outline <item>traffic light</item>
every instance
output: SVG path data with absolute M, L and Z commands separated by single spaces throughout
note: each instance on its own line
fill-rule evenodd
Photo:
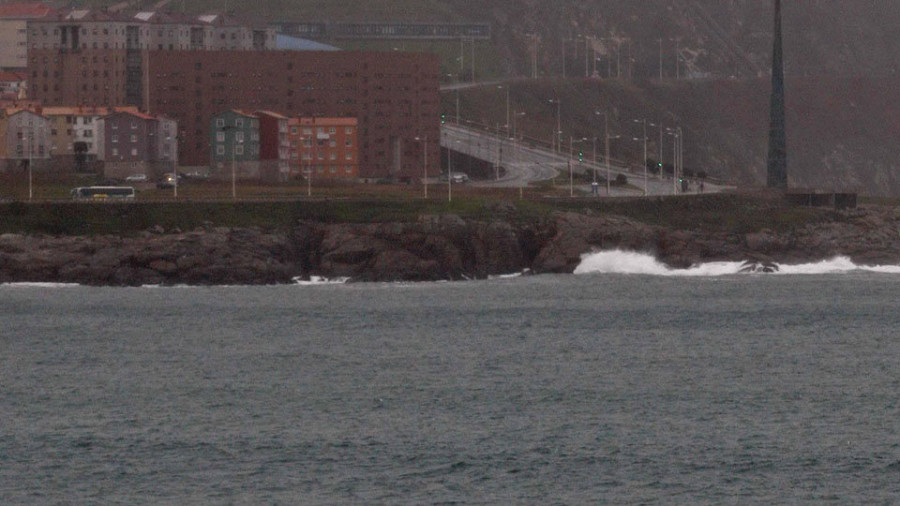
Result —
M 579 162 L 583 162 L 584 158 L 583 157 L 583 151 L 579 151 L 578 154 L 578 156 Z
M 445 124 L 446 120 L 446 114 L 441 113 L 441 124 Z

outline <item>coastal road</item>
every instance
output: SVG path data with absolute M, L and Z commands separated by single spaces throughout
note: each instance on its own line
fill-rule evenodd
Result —
M 441 146 L 473 157 L 506 167 L 506 173 L 493 180 L 481 181 L 471 183 L 482 186 L 511 187 L 522 187 L 534 182 L 552 179 L 558 175 L 568 173 L 570 160 L 567 154 L 558 154 L 522 141 L 475 129 L 452 124 L 442 124 Z M 607 173 L 612 181 L 621 173 L 627 177 L 631 187 L 610 187 L 610 196 L 640 196 L 644 194 L 645 171 L 625 167 L 613 161 Z M 648 196 L 682 194 L 681 189 L 675 187 L 671 178 L 663 179 L 647 174 L 646 185 Z M 606 195 L 607 168 L 605 164 L 572 161 L 572 170 L 576 173 L 591 174 L 595 172 L 600 182 L 600 196 Z M 728 187 L 707 182 L 704 186 L 704 192 L 713 193 L 722 191 Z M 591 185 L 581 184 L 575 190 L 587 194 L 591 194 Z M 694 184 L 688 193 L 696 193 L 698 189 Z

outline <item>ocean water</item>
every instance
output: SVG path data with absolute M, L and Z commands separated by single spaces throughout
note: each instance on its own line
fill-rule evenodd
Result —
M 331 284 L 264 287 L 102 288 L 48 285 L 0 285 L 0 504 L 765 504 L 894 504 L 900 496 L 900 277 L 889 268 L 862 270 L 841 259 L 775 275 L 737 273 L 739 265 L 699 267 L 710 271 L 686 276 L 624 252 L 587 256 L 578 275 L 525 277 L 456 283 L 394 284 Z M 647 264 L 639 274 L 622 273 L 630 262 Z

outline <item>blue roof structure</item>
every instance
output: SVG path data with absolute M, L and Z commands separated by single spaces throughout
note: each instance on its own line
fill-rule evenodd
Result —
M 276 45 L 277 49 L 282 50 L 309 51 L 338 51 L 340 48 L 306 39 L 299 38 L 281 34 L 276 34 Z

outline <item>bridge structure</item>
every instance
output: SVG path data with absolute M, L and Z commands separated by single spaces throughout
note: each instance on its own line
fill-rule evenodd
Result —
M 504 129 L 490 130 L 471 125 L 443 124 L 441 134 L 441 147 L 450 151 L 451 167 L 453 153 L 460 153 L 493 164 L 497 167 L 494 178 L 470 183 L 476 185 L 514 188 L 526 186 L 531 183 L 569 176 L 570 186 L 573 195 L 590 195 L 596 191 L 602 196 L 623 197 L 674 195 L 699 192 L 699 185 L 694 184 L 685 192 L 677 180 L 667 176 L 649 174 L 641 167 L 630 166 L 622 161 L 610 159 L 608 165 L 602 155 L 592 160 L 595 149 L 590 148 L 591 156 L 579 162 L 572 149 L 556 152 L 544 146 L 526 139 L 510 137 Z M 705 181 L 703 191 L 709 193 L 723 191 L 727 186 Z M 611 183 L 620 175 L 624 175 L 630 184 L 619 186 Z M 596 187 L 592 184 L 593 180 L 599 183 Z

